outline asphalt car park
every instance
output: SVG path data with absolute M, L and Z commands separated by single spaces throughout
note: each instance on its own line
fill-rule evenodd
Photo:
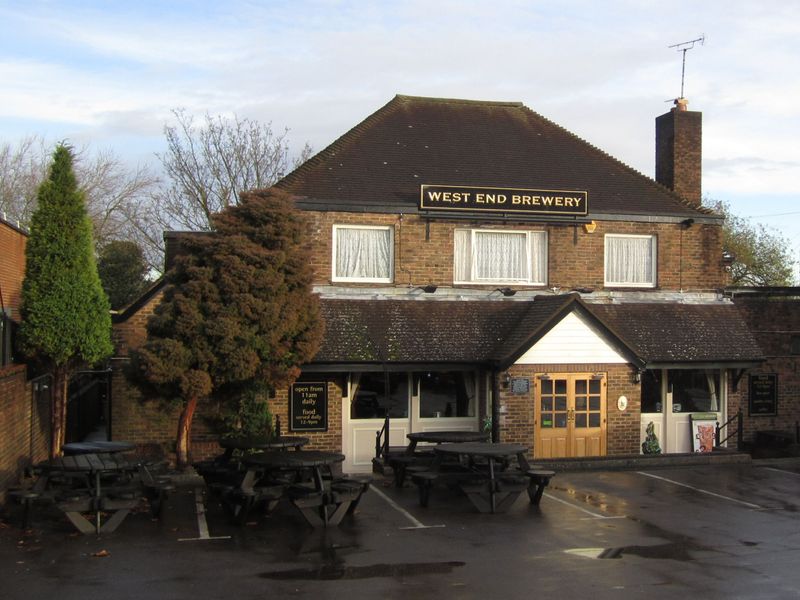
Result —
M 4 598 L 41 598 L 56 594 L 60 598 L 261 598 L 265 597 L 362 598 L 476 598 L 581 597 L 590 595 L 594 599 L 626 597 L 785 598 L 800 596 L 800 462 L 755 463 L 557 473 L 538 508 L 529 504 L 524 494 L 506 514 L 480 514 L 459 492 L 435 489 L 428 507 L 421 508 L 413 484 L 397 490 L 388 479 L 377 479 L 355 513 L 333 529 L 311 529 L 290 505 L 281 506 L 271 515 L 256 513 L 242 526 L 232 524 L 216 499 L 200 487 L 186 485 L 171 495 L 160 522 L 145 512 L 131 515 L 115 533 L 101 536 L 73 534 L 68 524 L 50 513 L 37 514 L 31 531 L 19 530 L 15 512 L 8 516 L 0 530 L 0 564 Z

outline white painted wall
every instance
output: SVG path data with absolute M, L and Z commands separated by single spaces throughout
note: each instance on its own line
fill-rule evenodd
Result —
M 516 364 L 528 364 L 601 363 L 624 364 L 628 362 L 605 341 L 599 332 L 586 320 L 572 311 L 556 325 L 518 360 Z

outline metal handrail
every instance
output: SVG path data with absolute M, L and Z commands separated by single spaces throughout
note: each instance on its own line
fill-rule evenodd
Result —
M 382 429 L 376 432 L 375 453 L 375 457 L 378 458 L 384 457 L 384 461 L 388 455 L 389 447 L 389 416 L 386 415 Z
M 721 425 L 717 421 L 715 431 L 715 447 L 719 448 L 730 439 L 736 436 L 737 446 L 737 450 L 742 450 L 743 446 L 743 414 L 741 409 L 739 409 L 736 414 L 729 418 L 726 422 Z M 727 428 L 735 419 L 737 422 L 736 428 L 734 432 L 730 433 L 723 439 L 721 439 L 721 435 L 722 429 Z

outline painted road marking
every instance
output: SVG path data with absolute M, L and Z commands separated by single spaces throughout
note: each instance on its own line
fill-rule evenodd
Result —
M 445 524 L 433 525 L 425 525 L 404 509 L 373 485 L 370 489 L 380 497 L 384 499 L 390 506 L 399 512 L 409 520 L 414 525 L 407 527 L 402 527 L 399 529 L 416 529 L 439 528 L 445 527 Z
M 593 519 L 623 519 L 627 517 L 623 516 L 609 516 L 594 512 L 561 499 L 554 496 L 549 493 L 544 493 L 544 496 L 551 500 L 561 503 L 572 508 L 580 511 L 590 515 Z
M 636 472 L 640 475 L 656 479 L 693 490 L 704 494 L 726 500 L 743 505 L 756 510 L 764 510 L 764 507 L 727 496 L 723 495 L 700 488 L 649 473 L 643 472 Z
M 194 489 L 196 511 L 197 515 L 199 537 L 195 538 L 179 538 L 178 541 L 194 541 L 207 540 L 228 539 L 232 536 L 210 536 L 206 516 L 206 512 L 203 500 L 203 494 L 200 487 Z
M 794 475 L 796 476 L 800 476 L 800 473 L 772 467 L 761 467 L 767 470 L 773 471 L 781 473 Z

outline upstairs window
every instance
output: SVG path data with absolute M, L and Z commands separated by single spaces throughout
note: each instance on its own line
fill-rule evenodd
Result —
M 393 229 L 388 226 L 369 226 L 333 225 L 333 267 L 332 280 L 344 282 L 363 282 L 392 283 L 393 247 Z
M 547 236 L 545 231 L 518 231 L 465 229 L 455 231 L 454 246 L 454 283 L 484 283 L 489 284 L 512 283 L 536 285 L 544 285 L 547 281 Z
M 656 287 L 656 237 L 648 235 L 605 235 L 605 286 L 634 287 Z

